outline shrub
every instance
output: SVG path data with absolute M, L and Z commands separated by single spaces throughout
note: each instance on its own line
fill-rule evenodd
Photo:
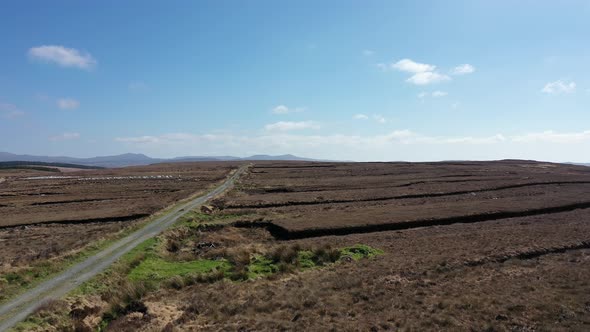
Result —
M 285 251 L 283 256 L 282 258 L 282 262 L 288 264 L 294 264 L 297 262 L 298 254 L 298 247 L 292 246 Z
M 220 280 L 225 277 L 225 271 L 217 269 L 207 273 L 190 274 L 184 277 L 184 284 L 187 286 L 193 285 L 197 283 L 212 283 Z
M 184 288 L 185 286 L 185 279 L 180 276 L 177 275 L 170 278 L 165 281 L 165 286 L 169 288 L 180 289 Z
M 275 263 L 295 264 L 297 263 L 298 253 L 300 250 L 300 246 L 294 245 L 289 247 L 282 245 L 276 248 L 270 255 L 270 259 Z
M 138 312 L 147 313 L 147 308 L 141 299 L 151 288 L 150 285 L 143 282 L 138 282 L 132 283 L 124 279 L 123 279 L 118 286 L 105 293 L 102 298 L 109 303 L 110 311 L 103 315 L 103 321 L 109 322 L 120 316 L 133 312 Z
M 166 246 L 167 251 L 170 252 L 174 253 L 179 251 L 180 250 L 182 246 L 182 242 L 180 240 L 176 239 L 167 239 Z
M 280 272 L 285 273 L 290 273 L 294 272 L 295 268 L 295 265 L 286 263 L 285 262 L 281 262 L 278 266 Z
M 43 315 L 45 313 L 50 313 L 55 312 L 62 309 L 66 306 L 66 302 L 62 300 L 54 299 L 49 299 L 49 300 L 42 302 L 36 309 L 34 313 L 39 315 Z
M 340 250 L 335 249 L 331 249 L 328 253 L 328 257 L 331 262 L 335 262 L 339 260 L 341 256 L 341 254 Z
M 129 266 L 128 264 L 130 270 L 137 267 L 146 257 L 145 253 L 141 253 L 137 255 L 133 257 L 133 259 L 129 262 Z
M 281 259 L 283 255 L 283 253 L 286 249 L 287 248 L 283 245 L 282 245 L 275 248 L 270 255 L 271 260 L 276 263 L 281 261 Z
M 323 265 L 326 260 L 327 260 L 326 257 L 328 256 L 326 247 L 320 247 L 318 248 L 317 248 L 313 251 L 314 255 L 313 259 L 316 264 L 319 265 Z
M 249 279 L 249 276 L 248 271 L 245 266 L 244 268 L 237 269 L 233 271 L 230 275 L 230 279 L 236 281 L 243 281 Z

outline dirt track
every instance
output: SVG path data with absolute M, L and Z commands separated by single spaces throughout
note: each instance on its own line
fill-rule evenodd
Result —
M 17 298 L 3 304 L 0 308 L 0 331 L 5 331 L 32 313 L 40 304 L 50 299 L 59 298 L 89 279 L 101 272 L 123 255 L 142 242 L 156 235 L 174 223 L 177 219 L 188 211 L 197 207 L 213 197 L 220 194 L 232 186 L 235 180 L 245 171 L 247 166 L 243 166 L 222 184 L 210 192 L 177 207 L 165 215 L 158 218 L 146 226 L 95 255 L 63 272 L 21 295 Z

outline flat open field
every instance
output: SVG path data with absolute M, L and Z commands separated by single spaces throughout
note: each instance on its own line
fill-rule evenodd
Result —
M 162 330 L 167 331 L 274 331 L 278 330 L 311 331 L 588 331 L 590 327 L 590 167 L 523 161 L 490 162 L 398 163 L 349 163 L 257 162 L 225 197 L 214 202 L 217 210 L 211 214 L 196 213 L 146 246 L 115 271 L 85 288 L 83 299 L 62 304 L 64 326 L 94 328 L 100 324 L 110 331 Z M 49 316 L 41 311 L 36 319 Z
M 41 259 L 46 259 L 83 246 L 97 239 L 105 238 L 134 224 L 143 218 L 180 200 L 202 191 L 226 178 L 230 171 L 237 168 L 237 164 L 204 162 L 192 163 L 160 164 L 147 166 L 94 170 L 77 170 L 69 169 L 65 172 L 52 172 L 22 169 L 0 169 L 0 255 L 0 271 Z
M 90 170 L 62 173 L 25 171 L 20 174 L 10 170 L 6 176 L 0 172 L 0 176 L 6 179 L 0 185 L 0 214 L 4 217 L 0 221 L 0 227 L 46 223 L 74 223 L 109 220 L 131 220 L 146 216 L 180 199 L 185 198 L 223 179 L 235 165 L 224 163 L 181 163 L 177 164 L 162 164 L 147 166 L 97 170 Z
M 582 207 L 590 207 L 590 168 L 531 162 L 505 162 L 488 163 L 463 162 L 431 164 L 385 163 L 365 164 L 268 164 L 255 167 L 250 176 L 243 184 L 244 190 L 228 200 L 225 206 L 228 210 L 254 208 L 267 213 L 277 235 L 288 238 L 351 233 L 389 229 L 399 229 L 462 222 L 470 222 L 564 211 Z
M 215 214 L 222 219 L 237 215 L 220 230 L 204 232 L 189 238 L 173 257 L 191 252 L 195 257 L 208 257 L 241 250 L 252 253 L 262 253 L 278 246 L 313 248 L 324 246 L 339 248 L 361 244 L 382 250 L 383 254 L 370 259 L 342 262 L 315 269 L 292 272 L 241 282 L 198 283 L 178 290 L 165 288 L 142 298 L 147 310 L 144 314 L 130 313 L 110 324 L 112 330 L 166 328 L 170 330 L 310 330 L 376 331 L 399 330 L 526 331 L 587 331 L 590 327 L 590 168 L 523 161 L 502 161 L 498 162 L 400 163 L 325 163 L 269 162 L 257 163 L 236 189 L 216 204 L 222 208 Z M 203 252 L 202 243 L 215 243 L 215 249 Z

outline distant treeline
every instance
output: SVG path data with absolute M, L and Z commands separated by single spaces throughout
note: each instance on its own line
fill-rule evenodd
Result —
M 37 162 L 32 161 L 9 161 L 5 162 L 0 162 L 0 169 L 31 169 L 43 171 L 51 171 L 55 172 L 60 171 L 55 168 L 51 167 L 75 168 L 80 169 L 102 169 L 103 167 L 92 166 L 64 163 Z

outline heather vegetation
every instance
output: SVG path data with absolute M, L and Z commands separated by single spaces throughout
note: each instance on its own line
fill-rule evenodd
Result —
M 206 208 L 188 212 L 177 223 L 156 237 L 142 243 L 99 276 L 81 286 L 64 301 L 41 309 L 20 326 L 24 330 L 68 329 L 113 331 L 256 330 L 484 330 L 488 331 L 583 330 L 588 321 L 589 268 L 588 213 L 583 196 L 574 194 L 586 191 L 590 182 L 587 169 L 573 166 L 556 166 L 543 163 L 506 161 L 489 163 L 393 164 L 259 163 L 226 195 L 217 198 Z M 555 207 L 546 211 L 514 206 L 514 199 L 530 200 L 530 207 L 550 200 Z M 500 209 L 490 215 L 486 203 Z M 434 213 L 456 216 L 437 218 Z M 382 225 L 404 225 L 393 229 Z
M 113 330 L 121 319 L 134 312 L 147 314 L 148 308 L 142 299 L 149 294 L 161 293 L 167 289 L 177 290 L 201 284 L 254 282 L 261 279 L 275 279 L 313 269 L 320 269 L 336 264 L 354 261 L 382 254 L 381 250 L 360 244 L 338 248 L 327 245 L 315 246 L 295 244 L 278 244 L 273 240 L 265 241 L 248 237 L 249 231 L 233 227 L 227 222 L 244 215 L 205 214 L 191 210 L 169 230 L 157 237 L 146 241 L 124 256 L 110 269 L 83 285 L 70 296 L 71 305 L 62 304 L 38 311 L 17 328 L 23 330 L 47 327 L 59 321 L 59 326 L 77 328 L 97 328 L 101 330 Z M 101 304 L 87 305 L 81 309 L 78 303 L 89 298 Z M 96 326 L 89 323 L 91 316 L 100 317 Z

